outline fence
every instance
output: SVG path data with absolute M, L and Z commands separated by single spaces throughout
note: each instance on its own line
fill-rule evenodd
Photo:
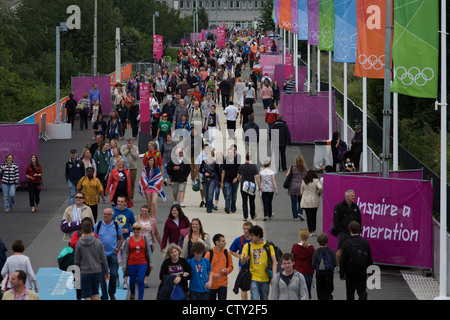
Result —
M 400 144 L 398 144 L 398 157 L 399 165 L 403 170 L 414 169 L 422 169 L 423 173 L 423 179 L 427 180 L 431 180 L 434 191 L 433 212 L 438 216 L 440 212 L 440 177 L 425 164 L 412 154 Z M 382 150 L 383 140 L 383 128 L 370 118 L 368 116 L 366 130 L 367 134 L 367 138 L 371 143 L 373 149 Z M 348 124 L 352 127 L 357 124 L 362 124 L 362 119 L 363 115 L 362 110 L 358 107 L 349 99 L 347 99 L 347 105 L 348 111 L 347 115 L 348 119 Z M 378 162 L 378 169 L 373 171 L 380 171 L 380 159 L 371 151 L 374 155 L 368 157 L 368 162 L 372 161 L 374 166 L 376 167 L 375 162 Z M 336 99 L 343 105 L 344 96 L 340 91 L 333 87 Z M 328 90 L 328 83 L 321 83 L 321 89 L 324 91 Z M 450 204 L 448 201 L 446 212 L 447 216 L 450 209 Z M 392 136 L 390 144 L 392 154 L 393 139 Z M 447 182 L 447 195 L 449 194 L 450 186 Z M 343 128 L 343 125 L 339 126 L 335 128 Z M 450 220 L 447 225 L 447 229 L 450 225 Z M 350 133 L 348 137 L 352 137 Z

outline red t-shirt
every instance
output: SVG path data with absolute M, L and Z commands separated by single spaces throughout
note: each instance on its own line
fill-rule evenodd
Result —
M 143 237 L 141 237 L 140 241 L 136 242 L 133 237 L 130 237 L 129 244 L 129 252 L 128 265 L 135 265 L 146 264 L 147 262 L 145 254 L 145 242 Z

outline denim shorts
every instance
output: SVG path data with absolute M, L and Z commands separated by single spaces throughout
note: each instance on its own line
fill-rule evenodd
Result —
M 98 273 L 81 274 L 81 286 L 82 298 L 92 298 L 92 296 L 100 294 L 99 293 L 99 288 L 103 275 L 102 271 Z

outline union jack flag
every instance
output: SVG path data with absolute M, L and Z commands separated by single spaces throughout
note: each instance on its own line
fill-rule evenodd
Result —
M 161 198 L 165 201 L 166 201 L 166 197 L 162 187 L 163 180 L 163 176 L 158 168 L 155 168 L 155 169 L 150 180 L 147 176 L 147 173 L 145 169 L 142 171 L 141 176 L 139 183 L 139 187 L 138 191 L 140 195 L 144 197 L 144 190 L 148 188 L 151 188 L 156 190 Z

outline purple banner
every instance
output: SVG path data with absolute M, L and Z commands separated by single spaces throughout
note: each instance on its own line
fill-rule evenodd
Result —
M 151 125 L 150 118 L 149 87 L 148 83 L 139 82 L 140 108 L 140 115 L 141 131 L 145 133 L 150 134 L 150 129 Z
M 78 101 L 82 98 L 84 94 L 89 92 L 93 87 L 94 84 L 97 84 L 97 87 L 101 94 L 102 101 L 101 106 L 103 114 L 109 114 L 111 111 L 111 98 L 110 76 L 100 76 L 98 77 L 72 77 L 72 90 L 75 100 Z
M 430 181 L 383 178 L 375 178 L 363 176 L 324 174 L 323 208 L 323 231 L 329 235 L 329 247 L 336 249 L 338 239 L 330 234 L 333 218 L 334 206 L 345 200 L 345 191 L 351 189 L 355 191 L 355 201 L 361 210 L 362 220 L 362 229 L 361 236 L 368 240 L 371 248 L 374 263 L 431 268 L 432 264 L 432 219 L 433 189 Z
M 260 65 L 263 71 L 263 73 L 268 73 L 268 75 L 273 81 L 275 78 L 275 66 L 278 64 L 282 63 L 282 56 L 278 55 L 262 55 L 260 58 Z M 270 38 L 266 38 L 270 40 L 271 42 Z
M 154 34 L 153 37 L 153 55 L 156 55 L 157 60 L 161 59 L 161 58 L 163 54 L 163 36 Z
M 225 45 L 225 28 L 223 27 L 218 27 L 217 30 L 217 46 L 220 47 L 224 47 Z
M 295 34 L 298 34 L 299 30 L 298 21 L 298 0 L 292 0 L 290 1 L 291 7 L 291 32 Z
M 295 79 L 295 69 L 293 65 L 276 64 L 275 67 L 275 73 L 273 79 L 273 80 L 278 82 L 281 92 L 283 92 L 284 91 L 282 85 L 284 82 L 289 76 L 292 73 Z M 304 91 L 304 86 L 306 74 L 306 67 L 298 67 L 298 91 L 300 92 Z
M 313 143 L 317 140 L 329 140 L 329 99 L 328 92 L 318 92 L 318 96 L 312 96 L 307 92 L 300 92 L 293 94 L 281 94 L 280 106 L 280 112 L 284 120 L 287 124 L 290 130 L 292 142 Z M 334 92 L 333 95 L 333 109 L 332 113 L 334 116 Z
M 0 126 L 0 159 L 2 164 L 5 160 L 6 156 L 10 153 L 14 156 L 14 162 L 18 165 L 19 171 L 19 184 L 26 184 L 27 180 L 26 175 L 26 169 L 30 161 L 30 157 L 33 153 L 39 156 L 39 123 L 31 124 L 3 123 Z
M 319 43 L 319 0 L 311 0 L 307 2 L 308 14 L 308 44 L 311 45 L 318 45 Z

